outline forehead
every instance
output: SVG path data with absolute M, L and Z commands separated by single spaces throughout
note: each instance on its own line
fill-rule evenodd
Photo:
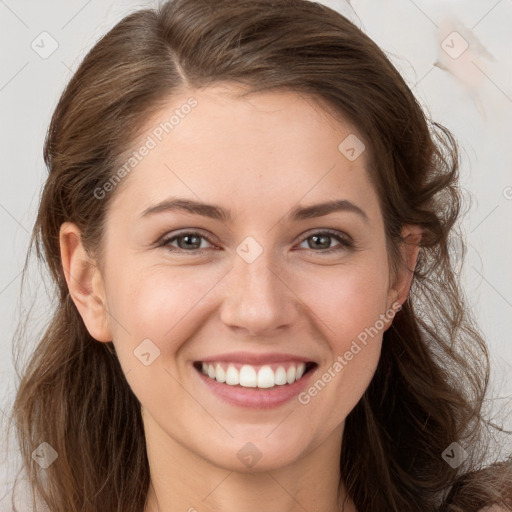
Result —
M 347 158 L 340 148 L 345 140 L 360 136 L 351 124 L 333 118 L 311 97 L 288 91 L 276 91 L 252 94 L 244 97 L 235 97 L 241 89 L 222 85 L 188 92 L 175 96 L 147 121 L 137 142 L 133 148 L 135 152 L 144 145 L 151 147 L 123 180 L 116 194 L 115 200 L 146 208 L 150 203 L 164 199 L 168 195 L 179 196 L 233 205 L 232 211 L 242 211 L 255 201 L 261 206 L 280 205 L 291 207 L 303 198 L 303 203 L 347 196 L 367 204 L 376 199 L 368 177 L 366 155 L 364 151 L 354 160 Z

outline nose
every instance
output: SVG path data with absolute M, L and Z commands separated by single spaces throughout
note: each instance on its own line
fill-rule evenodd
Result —
M 287 282 L 286 273 L 281 266 L 277 267 L 269 251 L 264 251 L 255 260 L 249 263 L 237 255 L 233 267 L 224 284 L 224 296 L 221 308 L 221 319 L 226 326 L 238 331 L 244 331 L 251 336 L 269 337 L 274 333 L 282 334 L 282 330 L 293 325 L 300 317 L 302 307 L 300 301 Z

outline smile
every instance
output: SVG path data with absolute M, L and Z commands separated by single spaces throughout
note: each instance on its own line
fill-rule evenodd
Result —
M 306 363 L 302 362 L 284 362 L 260 365 L 254 365 L 237 363 L 215 362 L 201 362 L 199 361 L 194 363 L 194 367 L 204 375 L 215 381 L 231 386 L 266 389 L 293 384 L 294 382 L 298 381 L 310 370 L 317 364 L 310 362 Z

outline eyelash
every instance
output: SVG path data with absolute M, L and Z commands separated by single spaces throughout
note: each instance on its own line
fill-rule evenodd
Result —
M 318 231 L 310 234 L 301 241 L 301 243 L 314 236 L 328 235 L 340 242 L 340 247 L 322 250 L 304 249 L 310 252 L 324 254 L 329 254 L 339 252 L 343 250 L 355 248 L 355 244 L 347 237 L 341 234 L 340 232 L 327 229 L 326 230 Z M 159 247 L 166 247 L 170 252 L 179 253 L 189 253 L 195 255 L 199 255 L 204 253 L 206 249 L 194 249 L 189 251 L 173 247 L 171 249 L 170 243 L 182 237 L 189 235 L 198 236 L 206 240 L 211 244 L 214 245 L 213 241 L 207 236 L 199 232 L 191 231 L 186 231 L 172 237 L 163 239 L 159 245 Z

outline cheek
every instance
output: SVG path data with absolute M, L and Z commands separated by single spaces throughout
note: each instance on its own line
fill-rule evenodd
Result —
M 175 353 L 185 337 L 193 335 L 193 330 L 200 327 L 200 322 L 195 322 L 195 314 L 201 310 L 201 301 L 205 299 L 205 294 L 221 280 L 223 273 L 215 271 L 204 272 L 195 267 L 172 268 L 163 266 L 144 267 L 128 270 L 130 265 L 119 265 L 119 270 L 111 275 L 109 286 L 109 305 L 113 321 L 112 325 L 116 347 L 121 352 L 133 351 L 145 338 L 151 339 L 159 348 L 163 355 Z
M 331 348 L 337 352 L 344 352 L 352 339 L 356 338 L 361 332 L 375 324 L 386 310 L 388 290 L 388 270 L 385 261 L 374 258 L 373 260 L 361 261 L 353 265 L 341 266 L 330 269 L 329 274 L 321 275 L 315 274 L 296 282 L 297 295 L 301 297 L 319 320 L 326 339 L 330 341 Z
M 321 366 L 315 380 L 302 396 L 302 403 L 306 405 L 310 403 L 319 411 L 323 411 L 328 419 L 329 426 L 333 428 L 343 420 L 360 399 L 372 379 L 380 357 L 383 330 L 386 325 L 383 315 L 394 313 L 386 311 L 388 286 L 388 271 L 385 258 L 373 258 L 356 264 L 334 269 L 329 278 L 310 280 L 307 284 L 303 279 L 302 291 L 298 293 L 310 307 L 316 318 L 323 340 L 327 345 L 327 358 L 321 361 Z

